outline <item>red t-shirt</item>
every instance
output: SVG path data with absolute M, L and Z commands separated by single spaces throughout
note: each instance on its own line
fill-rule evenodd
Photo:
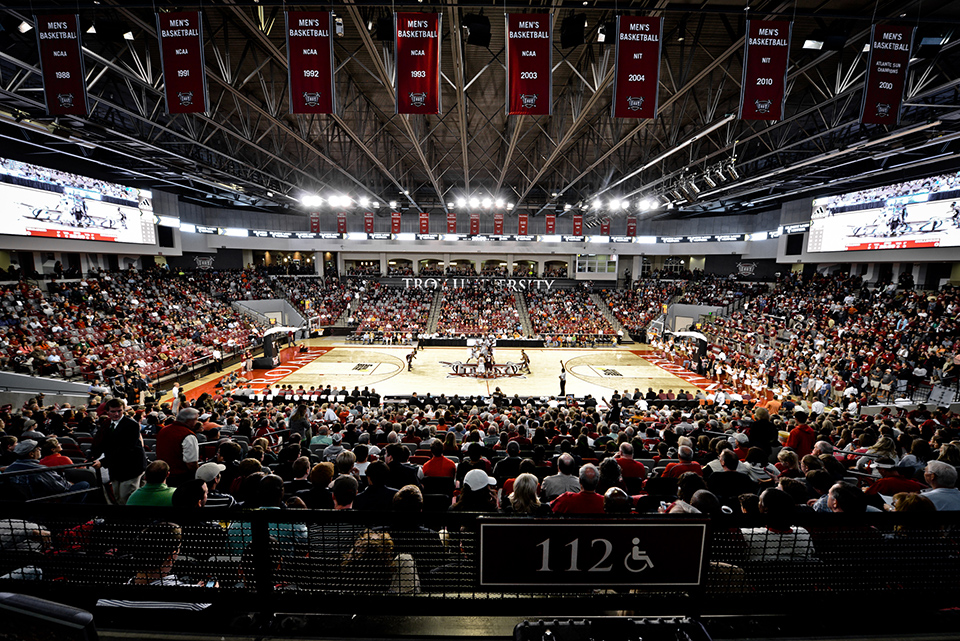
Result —
M 434 456 L 422 465 L 423 475 L 431 477 L 454 477 L 456 474 L 456 464 L 452 461 L 444 456 L 436 457 Z
M 559 496 L 551 503 L 552 511 L 559 514 L 604 514 L 604 497 L 596 492 L 581 492 L 567 492 Z
M 678 462 L 668 464 L 662 476 L 665 478 L 679 478 L 683 473 L 690 472 L 694 472 L 698 475 L 703 476 L 702 468 L 700 464 L 696 462 L 684 463 Z
M 624 478 L 646 478 L 646 470 L 643 464 L 633 459 L 628 459 L 620 457 L 615 458 L 621 469 L 621 473 Z
M 865 492 L 867 494 L 880 494 L 890 496 L 900 492 L 918 493 L 926 487 L 918 482 L 900 477 L 887 477 L 879 480 L 870 485 Z

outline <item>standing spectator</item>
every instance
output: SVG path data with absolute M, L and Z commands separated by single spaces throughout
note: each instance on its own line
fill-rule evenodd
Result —
M 97 431 L 89 455 L 89 460 L 94 460 L 96 468 L 102 465 L 108 469 L 114 497 L 118 504 L 125 505 L 128 499 L 139 487 L 147 462 L 139 424 L 131 418 L 124 415 L 124 405 L 122 400 L 113 398 L 105 404 L 106 413 L 109 423 Z
M 807 418 L 807 414 L 802 411 L 798 411 L 793 414 L 798 424 L 788 433 L 790 434 L 785 445 L 795 451 L 800 458 L 812 452 L 816 439 L 816 434 L 813 429 L 806 424 Z
M 158 434 L 156 446 L 158 459 L 166 461 L 170 467 L 169 485 L 174 488 L 181 483 L 195 478 L 195 473 L 199 466 L 199 444 L 195 433 L 199 417 L 199 411 L 189 407 L 179 411 L 175 422 L 163 427 Z

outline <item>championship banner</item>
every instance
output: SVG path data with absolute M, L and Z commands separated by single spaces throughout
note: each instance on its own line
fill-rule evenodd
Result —
M 440 49 L 441 13 L 395 13 L 396 114 L 441 114 L 440 67 Z
M 310 213 L 310 233 L 320 233 L 320 214 L 315 212 Z
M 165 95 L 167 113 L 203 113 L 207 111 L 208 98 L 201 27 L 201 12 L 172 12 L 157 14 L 158 29 Z
M 425 212 L 420 212 L 419 217 L 419 234 L 429 234 L 429 213 Z
M 524 236 L 528 234 L 528 214 L 523 213 L 518 215 L 518 235 Z
M 553 235 L 556 233 L 555 228 L 555 224 L 556 218 L 555 214 L 545 214 L 545 234 L 549 235 Z
M 865 124 L 896 125 L 900 123 L 900 114 L 905 82 L 916 27 L 885 25 L 874 25 L 872 35 L 860 122 Z
M 480 222 L 478 213 L 470 213 L 470 235 L 479 235 L 480 231 Z
M 447 234 L 455 234 L 457 226 L 457 214 L 454 212 L 447 212 Z
M 573 215 L 573 235 L 577 236 L 582 235 L 583 231 L 583 215 Z
M 333 75 L 333 40 L 331 36 L 332 16 L 331 12 L 311 11 L 288 11 L 286 15 L 286 33 L 288 65 L 289 104 L 290 112 L 296 114 L 334 114 L 335 101 Z
M 618 16 L 616 32 L 616 70 L 614 76 L 612 114 L 613 118 L 656 118 L 658 103 L 663 18 L 656 18 L 625 16 Z
M 632 237 L 636 236 L 637 228 L 637 217 L 628 217 L 626 220 L 626 235 Z
M 337 213 L 337 232 L 341 234 L 347 233 L 347 216 L 345 212 Z
M 391 233 L 397 234 L 401 233 L 401 212 L 392 212 L 391 217 Z
M 367 234 L 374 233 L 374 215 L 371 211 L 364 214 L 364 229 Z
M 504 231 L 504 213 L 494 213 L 494 235 L 503 235 Z
M 601 221 L 600 230 L 601 235 L 605 236 L 610 234 L 611 221 L 610 218 L 606 218 Z
M 506 14 L 507 84 L 506 110 L 508 115 L 552 115 L 552 14 L 546 13 Z
M 739 118 L 746 120 L 782 120 L 784 110 L 786 79 L 792 31 L 792 22 L 786 21 L 756 20 L 748 20 L 745 47 Z
M 34 16 L 38 42 L 46 108 L 48 115 L 64 115 L 68 114 L 86 116 L 88 112 L 85 78 L 78 17 L 75 13 L 49 16 Z

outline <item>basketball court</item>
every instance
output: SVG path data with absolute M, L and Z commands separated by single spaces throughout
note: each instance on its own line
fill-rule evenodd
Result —
M 301 354 L 289 349 L 283 351 L 281 364 L 272 370 L 254 370 L 250 375 L 255 389 L 278 384 L 309 387 L 346 386 L 349 391 L 357 386 L 373 388 L 382 396 L 411 394 L 486 395 L 498 388 L 509 396 L 547 396 L 560 394 L 559 378 L 562 361 L 567 370 L 566 393 L 579 396 L 609 397 L 613 390 L 673 390 L 716 389 L 716 383 L 692 375 L 674 364 L 665 362 L 647 349 L 606 348 L 589 349 L 545 348 L 525 350 L 530 360 L 530 373 L 520 371 L 521 352 L 519 348 L 496 348 L 493 355 L 499 367 L 496 377 L 478 378 L 471 366 L 463 366 L 469 356 L 468 348 L 428 347 L 418 351 L 411 371 L 407 370 L 406 357 L 414 348 L 407 346 L 367 346 L 345 343 L 341 337 L 327 337 L 305 341 L 309 351 Z M 205 391 L 214 393 L 214 385 L 224 374 L 216 374 L 182 386 L 191 400 Z M 237 370 L 238 365 L 223 372 Z

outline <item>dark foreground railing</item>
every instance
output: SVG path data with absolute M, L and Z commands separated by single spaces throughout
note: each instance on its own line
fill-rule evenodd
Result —
M 393 513 L 286 510 L 233 511 L 61 505 L 6 504 L 0 523 L 0 591 L 26 593 L 102 612 L 133 611 L 145 601 L 166 602 L 177 608 L 199 603 L 197 616 L 213 616 L 215 612 L 272 614 L 277 612 L 406 614 L 417 612 L 535 616 L 592 616 L 617 610 L 651 615 L 776 613 L 816 607 L 826 597 L 867 597 L 876 608 L 894 604 L 926 611 L 954 605 L 960 593 L 960 549 L 956 536 L 960 513 L 839 515 L 799 514 L 790 525 L 737 515 L 714 521 L 696 516 L 639 516 L 604 519 L 509 518 L 456 513 L 410 517 Z M 150 585 L 159 576 L 176 576 L 162 585 Z M 173 623 L 155 616 L 150 625 Z

